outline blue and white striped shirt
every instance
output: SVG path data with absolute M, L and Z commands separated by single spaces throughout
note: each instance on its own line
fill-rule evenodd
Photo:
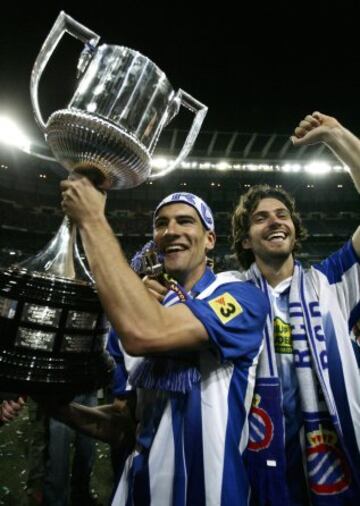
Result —
M 138 389 L 139 432 L 137 449 L 127 460 L 117 491 L 113 500 L 113 506 L 141 505 L 190 506 L 248 505 L 249 487 L 242 456 L 248 441 L 248 429 L 247 418 L 252 399 L 255 376 L 255 369 L 262 339 L 262 332 L 269 306 L 264 295 L 251 283 L 241 282 L 231 273 L 214 274 L 208 270 L 193 288 L 189 299 L 184 302 L 206 328 L 212 346 L 207 349 L 191 353 L 200 373 L 201 381 L 193 383 L 192 388 L 186 393 Z M 128 373 L 143 359 L 129 361 L 124 353 L 125 362 Z M 174 294 L 170 294 L 165 304 L 175 303 Z

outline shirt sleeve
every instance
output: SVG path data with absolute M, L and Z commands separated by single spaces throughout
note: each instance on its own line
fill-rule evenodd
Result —
M 189 299 L 185 303 L 193 313 L 202 323 L 206 329 L 211 343 L 215 346 L 223 360 L 234 360 L 242 358 L 253 359 L 258 352 L 262 341 L 264 327 L 269 308 L 269 304 L 263 293 L 250 282 L 239 282 L 237 283 L 226 283 L 217 288 L 209 297 L 202 299 Z
M 327 277 L 329 283 L 332 284 L 340 282 L 343 276 L 354 267 L 359 274 L 360 266 L 359 268 L 360 260 L 355 251 L 351 240 L 349 240 L 337 251 L 332 254 L 321 262 L 313 266 Z
M 315 271 L 319 271 L 326 276 L 328 282 L 336 291 L 339 303 L 344 314 L 348 316 L 350 329 L 357 322 L 360 317 L 360 260 L 355 251 L 351 240 L 348 240 L 340 249 L 318 264 L 314 265 Z

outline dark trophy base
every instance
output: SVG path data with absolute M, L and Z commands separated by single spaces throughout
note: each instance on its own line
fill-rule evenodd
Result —
M 110 383 L 114 367 L 114 361 L 105 350 L 105 342 L 108 329 L 95 289 L 89 284 L 29 272 L 25 269 L 11 268 L 0 271 L 0 390 L 25 394 L 48 394 L 70 398 L 78 393 L 95 390 Z

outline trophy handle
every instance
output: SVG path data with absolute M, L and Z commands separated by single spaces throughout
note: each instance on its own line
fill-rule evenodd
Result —
M 87 48 L 88 53 L 95 48 L 101 37 L 72 18 L 63 11 L 61 11 L 47 37 L 35 61 L 31 76 L 30 89 L 31 99 L 36 120 L 43 132 L 46 132 L 46 125 L 42 117 L 39 106 L 38 93 L 39 82 L 46 65 L 62 37 L 66 32 L 85 43 Z M 83 71 L 84 57 L 80 58 L 78 70 Z
M 192 125 L 186 138 L 183 146 L 178 156 L 167 168 L 149 176 L 149 180 L 154 180 L 164 176 L 174 170 L 188 155 L 192 148 L 199 133 L 200 129 L 209 108 L 200 102 L 183 90 L 179 89 L 174 100 L 178 101 L 186 108 L 195 114 L 195 116 Z

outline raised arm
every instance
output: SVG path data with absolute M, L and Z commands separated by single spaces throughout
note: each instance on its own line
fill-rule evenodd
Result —
M 205 328 L 202 324 L 184 304 L 178 304 L 170 308 L 163 308 L 129 266 L 120 246 L 104 214 L 105 196 L 96 190 L 86 177 L 73 181 L 62 181 L 63 199 L 62 206 L 65 212 L 78 224 L 88 261 L 96 282 L 97 289 L 105 311 L 113 327 L 121 338 L 125 351 L 133 355 L 140 355 L 177 349 L 197 348 L 208 344 L 208 336 Z
M 340 161 L 349 167 L 351 177 L 358 192 L 360 193 L 360 139 L 339 123 L 334 117 L 328 116 L 319 112 L 315 112 L 305 117 L 295 129 L 294 134 L 291 138 L 292 142 L 296 146 L 315 144 L 321 142 L 328 146 Z M 356 252 L 360 257 L 360 228 L 357 228 L 352 238 L 353 245 Z

